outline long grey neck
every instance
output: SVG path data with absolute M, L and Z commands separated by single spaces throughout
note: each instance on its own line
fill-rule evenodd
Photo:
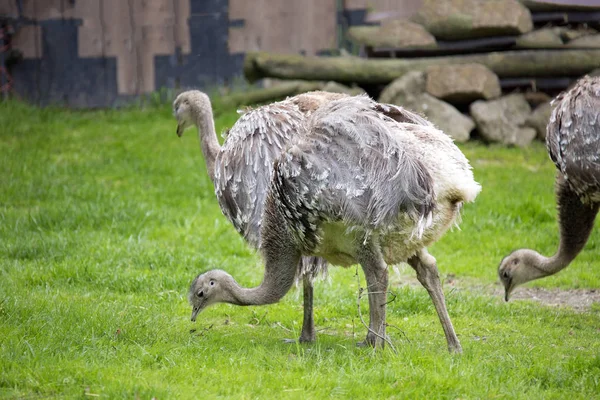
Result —
M 211 180 L 214 185 L 214 170 L 215 160 L 220 148 L 216 133 L 212 109 L 210 102 L 197 110 L 196 122 L 199 132 L 200 145 L 205 160 L 207 171 Z
M 584 247 L 590 235 L 594 225 L 594 221 L 598 211 L 598 204 L 585 204 L 584 205 L 559 172 L 556 184 L 556 194 L 558 209 L 558 218 L 560 229 L 560 242 L 557 253 L 549 258 L 541 257 L 538 267 L 541 271 L 547 275 L 551 275 L 556 273 L 568 266 Z
M 259 305 L 276 303 L 289 291 L 295 280 L 298 264 L 302 255 L 295 243 L 293 236 L 286 225 L 285 217 L 275 204 L 274 198 L 270 194 L 266 201 L 261 232 L 262 238 L 262 244 L 261 248 L 265 262 L 265 271 L 263 281 L 258 287 L 247 289 L 235 284 L 233 289 L 230 293 L 232 297 L 228 302 L 239 305 Z

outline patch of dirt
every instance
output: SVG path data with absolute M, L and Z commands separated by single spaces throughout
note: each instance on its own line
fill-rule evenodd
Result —
M 577 311 L 582 312 L 588 311 L 594 303 L 600 303 L 600 290 L 596 289 L 577 289 L 567 290 L 539 288 L 517 287 L 511 296 L 510 301 L 527 300 L 533 300 L 547 306 L 564 306 L 569 307 Z M 498 286 L 492 293 L 502 298 L 504 294 L 504 290 Z
M 520 286 L 514 290 L 509 301 L 530 300 L 538 302 L 544 306 L 563 307 L 568 307 L 579 312 L 584 312 L 589 311 L 594 303 L 600 304 L 600 289 L 574 289 L 568 290 L 527 287 Z M 479 281 L 466 279 L 457 279 L 454 275 L 450 274 L 444 277 L 443 285 L 446 293 L 453 288 L 479 295 L 487 295 L 496 297 L 503 302 L 504 290 L 501 284 L 497 282 L 486 285 L 481 284 Z M 407 270 L 397 269 L 393 269 L 395 277 L 396 284 L 402 285 L 421 286 L 416 277 Z

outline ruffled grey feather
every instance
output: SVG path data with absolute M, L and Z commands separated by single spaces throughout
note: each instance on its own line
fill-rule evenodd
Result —
M 348 231 L 356 230 L 367 236 L 376 230 L 378 234 L 409 229 L 408 235 L 418 242 L 433 223 L 433 213 L 437 202 L 451 201 L 458 209 L 463 201 L 472 201 L 480 188 L 473 180 L 468 162 L 448 137 L 420 117 L 399 107 L 378 104 L 366 96 L 336 100 L 316 111 L 306 128 L 308 132 L 276 161 L 274 182 L 272 189 L 280 207 L 304 251 L 311 252 L 318 248 L 322 234 L 320 227 L 325 222 L 342 222 Z M 439 200 L 435 191 L 433 172 L 439 175 L 440 167 L 425 165 L 427 147 L 434 147 L 441 153 L 435 163 L 443 163 L 444 159 L 449 160 L 448 184 L 437 183 L 442 192 Z M 460 176 L 453 183 L 453 168 L 463 171 L 464 176 Z M 408 224 L 402 222 L 406 217 L 412 222 Z M 464 194 L 462 189 L 470 193 Z
M 580 198 L 585 203 L 600 202 L 600 78 L 584 77 L 571 89 L 562 93 L 553 101 L 554 109 L 547 127 L 546 143 L 550 157 L 571 188 Z
M 297 140 L 299 135 L 306 132 L 305 124 L 309 116 L 319 107 L 326 102 L 344 97 L 346 95 L 324 92 L 312 92 L 246 111 L 229 131 L 226 139 L 215 161 L 215 190 L 222 212 L 232 223 L 238 232 L 254 247 L 259 248 L 261 243 L 260 231 L 265 197 L 272 178 L 273 162 L 285 149 Z M 325 271 L 327 264 L 323 259 L 312 257 L 305 257 L 299 267 L 299 276 L 307 275 L 313 277 Z

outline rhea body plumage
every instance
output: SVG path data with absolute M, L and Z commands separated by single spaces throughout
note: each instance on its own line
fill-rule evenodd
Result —
M 296 265 L 302 255 L 319 256 L 334 264 L 344 266 L 359 263 L 365 273 L 369 298 L 370 319 L 366 342 L 374 346 L 383 346 L 385 338 L 388 263 L 408 262 L 417 272 L 417 278 L 430 294 L 443 327 L 450 350 L 460 352 L 461 348 L 447 311 L 435 258 L 428 253 L 426 247 L 440 238 L 447 229 L 457 222 L 462 204 L 474 200 L 481 188 L 475 181 L 468 161 L 448 136 L 417 115 L 398 107 L 376 103 L 364 95 L 339 99 L 325 104 L 315 111 L 305 126 L 306 132 L 275 160 L 273 178 L 268 190 L 261 228 L 261 250 L 266 264 L 263 282 L 256 288 L 242 288 L 228 273 L 221 270 L 212 270 L 197 276 L 190 287 L 189 298 L 195 314 L 214 303 L 223 302 L 240 305 L 259 305 L 277 302 L 287 293 L 294 281 Z
M 251 246 L 257 248 L 261 247 L 261 229 L 263 209 L 268 187 L 272 177 L 273 162 L 286 147 L 296 140 L 299 133 L 305 131 L 301 128 L 312 112 L 325 103 L 346 96 L 341 94 L 322 92 L 311 92 L 292 97 L 285 100 L 246 111 L 232 127 L 229 131 L 222 147 L 218 143 L 215 129 L 211 101 L 205 93 L 195 90 L 180 93 L 173 103 L 173 110 L 178 122 L 177 133 L 180 137 L 186 128 L 196 125 L 198 127 L 200 143 L 209 176 L 214 185 L 216 195 L 222 212 Z M 300 341 L 310 342 L 315 340 L 315 332 L 313 310 L 313 278 L 326 270 L 326 261 L 315 257 L 303 257 L 298 264 L 298 278 L 303 280 L 304 310 L 304 318 Z
M 553 100 L 554 109 L 547 127 L 546 143 L 548 152 L 558 171 L 555 186 L 560 239 L 557 252 L 552 257 L 546 257 L 531 249 L 520 249 L 513 252 L 502 260 L 498 269 L 499 277 L 505 288 L 505 300 L 508 301 L 512 292 L 518 285 L 558 273 L 572 262 L 584 247 L 592 231 L 600 202 L 600 78 L 586 76 L 578 81 L 571 89 L 562 93 Z

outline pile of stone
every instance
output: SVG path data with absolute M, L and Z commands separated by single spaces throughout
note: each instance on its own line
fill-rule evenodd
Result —
M 543 140 L 545 136 L 545 128 L 551 112 L 550 96 L 538 93 L 534 95 L 523 93 L 502 94 L 498 77 L 486 67 L 478 64 L 464 64 L 432 67 L 425 72 L 419 71 L 410 72 L 395 80 L 382 91 L 379 98 L 381 102 L 397 104 L 416 111 L 424 115 L 439 128 L 459 142 L 465 142 L 470 139 L 472 131 L 476 128 L 481 138 L 488 142 L 499 142 L 510 145 L 525 146 L 537 137 Z M 458 109 L 468 110 L 468 114 L 462 112 Z
M 556 4 L 559 0 L 423 0 L 422 6 L 411 19 L 394 19 L 394 13 L 377 13 L 377 21 L 368 20 L 372 25 L 351 27 L 346 34 L 361 48 L 361 56 L 319 57 L 264 53 L 247 53 L 243 72 L 249 81 L 265 78 L 319 82 L 333 81 L 330 90 L 346 90 L 340 84 L 362 88 L 373 97 L 420 112 L 457 141 L 462 142 L 476 136 L 488 142 L 499 142 L 511 145 L 525 146 L 536 138 L 543 139 L 551 108 L 548 101 L 583 75 L 600 73 L 600 2 L 593 0 L 569 0 L 584 5 L 578 6 Z
M 597 29 L 600 25 L 600 3 L 589 0 L 589 6 L 562 5 L 554 3 L 545 3 L 541 0 L 423 0 L 423 5 L 411 19 L 394 20 L 394 12 L 377 14 L 376 25 L 356 26 L 349 28 L 348 37 L 362 47 L 366 57 L 412 57 L 433 56 L 529 49 L 599 48 L 600 44 L 600 36 Z
M 379 101 L 397 104 L 420 112 L 457 141 L 468 141 L 474 129 L 484 141 L 526 146 L 536 138 L 544 140 L 546 127 L 551 111 L 549 100 L 561 90 L 566 88 L 580 76 L 565 68 L 548 65 L 549 75 L 539 68 L 532 74 L 526 62 L 517 63 L 509 74 L 498 74 L 482 63 L 463 63 L 464 54 L 481 55 L 495 53 L 491 57 L 517 54 L 521 51 L 562 63 L 561 57 L 551 57 L 566 49 L 578 49 L 583 52 L 600 50 L 600 4 L 592 3 L 587 6 L 569 6 L 526 0 L 424 0 L 422 8 L 409 20 L 393 20 L 393 13 L 379 14 L 380 25 L 351 27 L 348 36 L 361 46 L 361 52 L 368 58 L 387 58 L 406 59 L 431 57 L 431 66 L 403 74 L 384 88 L 379 97 Z M 594 75 L 593 67 L 600 68 L 600 64 L 594 60 L 587 66 Z M 443 56 L 449 63 L 438 63 Z M 453 65 L 454 55 L 460 62 Z

